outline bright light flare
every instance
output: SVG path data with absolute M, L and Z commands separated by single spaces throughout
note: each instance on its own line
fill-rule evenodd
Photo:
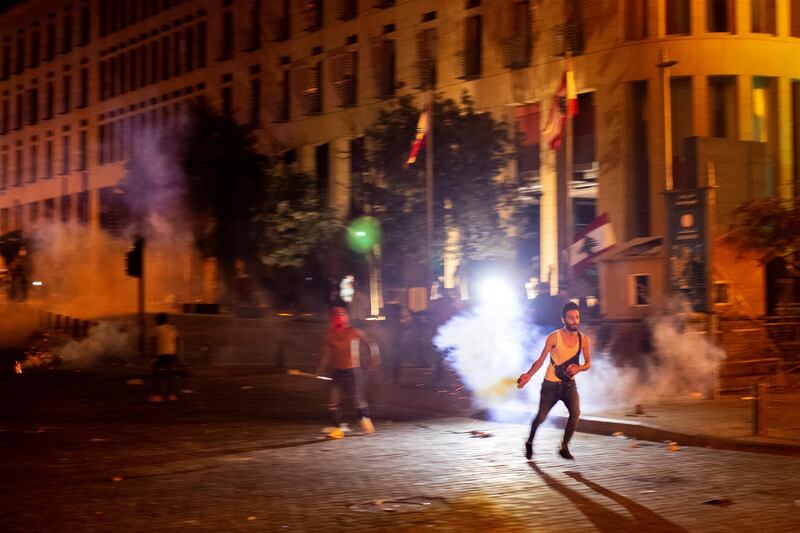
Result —
M 503 310 L 507 313 L 516 313 L 519 307 L 518 296 L 517 292 L 509 282 L 502 278 L 498 277 L 484 279 L 478 283 L 477 294 L 479 303 L 482 308 L 489 309 L 494 311 Z
M 14 370 L 15 368 L 15 373 L 20 374 L 24 373 L 23 372 L 22 363 L 19 361 L 15 361 Z
M 34 281 L 30 284 L 33 286 L 41 287 L 45 284 L 41 281 Z

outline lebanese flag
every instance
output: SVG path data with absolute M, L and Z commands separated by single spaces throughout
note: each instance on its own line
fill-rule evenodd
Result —
M 574 116 L 578 114 L 578 104 L 577 95 L 573 72 L 570 65 L 564 72 L 558 89 L 554 96 L 543 135 L 552 150 L 558 150 L 561 144 L 564 127 L 567 116 Z
M 426 110 L 423 110 L 420 114 L 417 125 L 416 130 L 415 138 L 412 143 L 409 155 L 404 165 L 405 169 L 416 162 L 417 156 L 423 144 L 426 135 L 428 131 L 428 114 Z
M 569 262 L 574 274 L 579 275 L 597 256 L 613 247 L 616 243 L 615 237 L 608 213 L 604 213 L 596 218 L 576 236 L 574 242 L 568 247 Z

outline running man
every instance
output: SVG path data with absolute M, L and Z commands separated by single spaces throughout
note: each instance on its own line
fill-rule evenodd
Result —
M 365 366 L 370 369 L 380 366 L 380 358 L 378 346 L 362 331 L 350 326 L 346 309 L 336 306 L 331 310 L 330 327 L 322 351 L 322 356 L 317 369 L 317 375 L 323 375 L 330 365 L 334 368 L 329 399 L 329 409 L 334 426 L 329 433 L 332 437 L 341 436 L 346 427 L 342 422 L 341 396 L 346 393 L 351 397 L 360 420 L 361 429 L 365 433 L 374 433 L 374 426 L 369 416 L 369 408 L 365 397 L 363 377 L 361 371 L 361 363 L 360 350 L 362 341 L 368 345 L 370 353 L 370 364 Z
M 568 445 L 576 427 L 580 413 L 580 403 L 575 377 L 580 372 L 588 370 L 591 366 L 589 337 L 578 332 L 580 324 L 580 313 L 578 305 L 569 301 L 563 307 L 561 312 L 563 327 L 549 334 L 541 354 L 528 371 L 518 377 L 518 388 L 523 388 L 544 363 L 549 353 L 550 359 L 541 388 L 539 410 L 532 423 L 529 437 L 525 444 L 525 458 L 531 460 L 533 452 L 533 440 L 539 425 L 543 423 L 551 409 L 560 399 L 568 409 L 569 415 L 559 453 L 564 459 L 574 459 L 569 450 Z M 580 354 L 583 354 L 584 364 L 580 364 Z

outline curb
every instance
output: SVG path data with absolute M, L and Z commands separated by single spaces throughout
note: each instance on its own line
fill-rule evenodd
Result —
M 800 456 L 800 444 L 796 445 L 777 443 L 767 443 L 751 442 L 735 439 L 674 431 L 647 425 L 639 422 L 626 422 L 618 420 L 599 417 L 586 416 L 580 418 L 576 430 L 583 433 L 612 436 L 616 433 L 622 433 L 626 436 L 646 441 L 657 442 L 673 441 L 685 446 L 702 447 L 733 451 L 792 456 Z M 551 421 L 562 426 L 566 423 L 567 417 L 563 416 L 550 416 Z

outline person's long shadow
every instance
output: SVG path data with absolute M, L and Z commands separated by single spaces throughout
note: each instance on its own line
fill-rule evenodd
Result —
M 647 508 L 604 487 L 588 480 L 577 472 L 564 472 L 569 476 L 622 506 L 629 512 L 631 516 L 625 516 L 612 510 L 557 481 L 531 461 L 530 466 L 543 480 L 549 487 L 560 493 L 574 504 L 576 508 L 586 516 L 600 532 L 613 533 L 638 530 L 650 532 L 689 533 L 684 528 L 664 518 Z

